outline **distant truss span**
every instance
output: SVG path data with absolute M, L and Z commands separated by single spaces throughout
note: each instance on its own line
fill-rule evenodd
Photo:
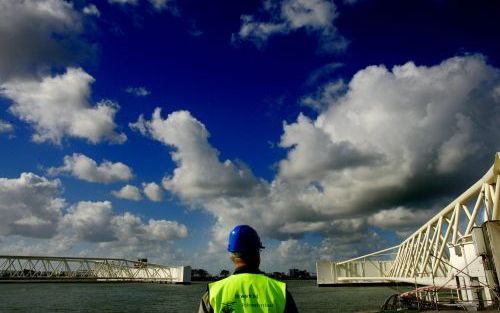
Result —
M 467 266 L 477 263 L 481 263 L 481 255 L 474 253 L 472 229 L 480 229 L 486 222 L 500 226 L 500 222 L 491 222 L 500 220 L 500 153 L 496 152 L 493 165 L 484 176 L 401 243 L 397 246 L 341 262 L 325 261 L 317 261 L 318 284 L 366 283 L 375 282 L 403 282 L 425 285 L 457 286 L 454 277 L 462 273 Z M 469 254 L 466 246 L 470 243 L 472 250 Z M 489 231 L 494 237 L 498 235 L 491 232 L 492 226 Z
M 24 256 L 0 255 L 0 281 L 43 280 L 74 281 L 132 281 L 153 282 L 176 283 L 190 283 L 191 271 L 189 266 L 167 266 L 149 263 L 144 259 L 140 259 L 136 261 L 114 258 L 67 257 L 39 256 Z

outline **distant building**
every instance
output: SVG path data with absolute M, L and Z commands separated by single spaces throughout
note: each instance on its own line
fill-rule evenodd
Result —
M 310 279 L 311 277 L 310 273 L 306 270 L 293 269 L 289 269 L 289 278 L 292 279 Z
M 287 279 L 288 277 L 285 273 L 281 272 L 274 272 L 271 274 L 269 274 L 270 277 L 280 280 Z
M 148 259 L 146 258 L 138 258 L 137 262 L 134 262 L 134 267 L 137 268 L 145 268 L 147 267 Z
M 206 270 L 202 269 L 192 269 L 191 273 L 191 277 L 193 281 L 200 281 L 211 280 L 212 278 L 212 277 Z
M 222 270 L 221 271 L 219 275 L 220 278 L 224 278 L 229 276 L 230 275 L 230 271 L 224 269 Z

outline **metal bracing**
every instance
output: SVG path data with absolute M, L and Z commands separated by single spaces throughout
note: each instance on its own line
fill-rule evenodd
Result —
M 168 266 L 132 261 L 124 259 L 92 258 L 57 257 L 35 256 L 14 256 L 0 255 L 0 280 L 41 279 L 74 280 L 101 280 L 136 281 L 178 282 L 178 274 L 174 275 L 173 271 L 177 269 Z
M 342 262 L 335 263 L 339 281 L 374 280 L 403 281 L 421 283 L 429 282 L 431 280 L 446 281 L 451 272 L 449 264 L 449 256 L 447 247 L 453 247 L 471 236 L 472 228 L 485 222 L 500 219 L 500 153 L 496 153 L 493 165 L 483 177 L 411 235 L 398 246 L 392 248 L 398 249 L 389 271 L 378 277 L 366 276 L 359 272 L 342 271 L 348 269 L 362 260 L 367 260 L 372 257 L 380 255 L 384 250 Z

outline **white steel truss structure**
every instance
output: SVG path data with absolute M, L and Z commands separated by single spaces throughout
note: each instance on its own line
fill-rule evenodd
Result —
M 154 264 L 138 261 L 132 261 L 124 259 L 100 258 L 59 257 L 37 256 L 14 256 L 0 255 L 0 281 L 25 280 L 29 280 L 90 281 L 133 281 L 173 283 L 178 282 L 184 282 L 184 267 L 172 267 Z
M 467 190 L 448 205 L 399 245 L 394 247 L 349 260 L 328 265 L 332 273 L 327 273 L 333 282 L 343 282 L 396 281 L 426 285 L 438 284 L 443 286 L 450 283 L 453 269 L 450 262 L 449 248 L 471 239 L 473 227 L 478 226 L 487 221 L 500 220 L 500 153 L 496 153 L 493 165 L 483 177 Z M 392 260 L 381 260 L 381 256 L 386 256 L 392 249 L 393 253 Z M 321 262 L 318 262 L 318 278 L 320 273 Z M 327 272 L 326 267 L 321 270 Z

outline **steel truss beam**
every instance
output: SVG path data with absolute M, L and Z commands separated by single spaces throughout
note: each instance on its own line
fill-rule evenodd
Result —
M 123 259 L 101 258 L 84 258 L 62 257 L 32 256 L 16 256 L 0 255 L 0 280 L 40 280 L 44 279 L 51 280 L 86 280 L 107 281 L 111 280 L 120 281 L 139 281 L 176 282 L 172 267 Z
M 354 272 L 355 275 L 349 275 L 350 271 L 342 271 L 348 275 L 339 276 L 338 281 L 375 280 L 402 281 L 428 284 L 431 280 L 446 281 L 451 271 L 449 264 L 449 256 L 446 247 L 456 245 L 471 236 L 471 231 L 474 226 L 480 225 L 485 221 L 500 220 L 500 153 L 496 153 L 494 164 L 482 178 L 448 205 L 399 245 L 390 249 L 398 249 L 389 271 L 378 277 L 364 277 L 358 272 Z M 334 264 L 341 271 L 353 267 L 362 260 L 366 262 L 370 258 L 378 257 L 388 249 Z

